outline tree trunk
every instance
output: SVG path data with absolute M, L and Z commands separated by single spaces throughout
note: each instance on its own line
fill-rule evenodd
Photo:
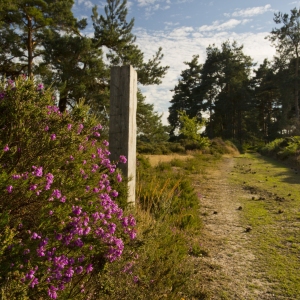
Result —
M 298 79 L 299 67 L 299 57 L 298 53 L 296 53 L 297 55 L 296 60 L 295 77 L 295 100 L 294 98 L 295 104 L 295 112 L 297 121 L 299 121 L 299 99 L 298 101 L 299 93 Z
M 67 102 L 67 97 L 60 97 L 59 104 L 59 108 L 60 112 L 64 112 L 66 110 Z
M 28 24 L 27 22 L 28 34 L 27 46 L 28 52 L 28 76 L 31 78 L 33 78 L 32 68 L 33 62 L 33 48 L 32 31 L 32 20 L 30 16 L 27 16 Z

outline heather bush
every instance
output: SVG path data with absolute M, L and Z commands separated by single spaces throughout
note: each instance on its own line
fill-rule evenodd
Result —
M 2 299 L 87 299 L 99 299 L 98 294 L 99 283 L 108 265 L 119 259 L 122 255 L 125 245 L 135 238 L 135 220 L 132 215 L 124 216 L 123 211 L 126 195 L 121 175 L 117 168 L 117 163 L 126 163 L 126 158 L 122 156 L 118 162 L 109 161 L 108 142 L 101 138 L 101 126 L 93 116 L 88 113 L 89 109 L 82 101 L 69 112 L 61 113 L 55 103 L 55 97 L 51 90 L 44 90 L 43 85 L 21 76 L 17 81 L 3 80 L 0 84 L 0 254 L 0 283 Z M 119 196 L 118 190 L 124 191 Z

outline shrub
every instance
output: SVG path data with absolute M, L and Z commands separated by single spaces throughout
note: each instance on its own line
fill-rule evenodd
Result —
M 0 204 L 0 277 L 1 293 L 8 298 L 17 299 L 57 298 L 57 296 L 75 299 L 98 299 L 96 290 L 100 276 L 107 266 L 121 256 L 126 243 L 135 238 L 135 219 L 131 216 L 124 216 L 122 208 L 117 204 L 118 194 L 117 189 L 122 187 L 122 176 L 116 171 L 117 163 L 126 163 L 126 158 L 121 156 L 119 162 L 111 162 L 108 157 L 107 142 L 101 138 L 101 126 L 94 117 L 88 114 L 89 108 L 82 102 L 70 112 L 61 113 L 56 105 L 51 91 L 43 88 L 42 84 L 36 85 L 32 80 L 22 77 L 15 81 L 3 80 L 0 84 Z M 125 194 L 119 202 L 124 203 Z

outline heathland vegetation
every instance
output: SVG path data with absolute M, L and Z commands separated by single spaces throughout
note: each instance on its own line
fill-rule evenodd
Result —
M 258 150 L 262 153 L 291 163 L 296 174 L 300 157 L 300 144 L 298 56 L 300 10 L 293 9 L 290 14 L 275 13 L 274 22 L 283 26 L 273 30 L 268 38 L 276 44 L 277 54 L 273 62 L 266 61 L 256 69 L 251 58 L 243 53 L 243 47 L 225 40 L 220 49 L 214 45 L 208 46 L 205 64 L 199 64 L 197 55 L 187 64 L 188 68 L 182 72 L 170 106 L 169 126 L 163 126 L 160 117 L 139 90 L 137 111 L 138 141 L 136 207 L 127 206 L 126 180 L 117 167 L 126 161 L 125 156 L 113 162 L 109 159 L 107 136 L 107 118 L 109 111 L 109 69 L 113 66 L 131 63 L 137 71 L 140 84 L 159 84 L 167 71 L 168 66 L 161 66 L 162 52 L 160 47 L 149 62 L 144 60 L 142 50 L 137 47 L 132 31 L 134 20 L 127 22 L 126 0 L 108 0 L 103 15 L 99 15 L 96 6 L 92 11 L 94 38 L 82 35 L 88 21 L 75 19 L 72 13 L 73 0 L 52 1 L 44 0 L 3 0 L 0 4 L 0 279 L 0 299 L 209 299 L 214 293 L 196 267 L 200 258 L 209 256 L 209 249 L 202 244 L 203 219 L 206 215 L 200 213 L 202 195 L 195 188 L 195 182 L 202 182 L 209 171 L 221 161 L 222 155 L 235 155 L 239 152 Z M 269 241 L 261 251 L 261 262 L 274 240 L 283 249 L 285 244 L 278 240 L 286 234 L 290 235 L 288 242 L 292 243 L 291 262 L 295 259 L 294 251 L 299 250 L 299 241 L 293 228 L 299 226 L 294 222 L 299 217 L 292 208 L 297 202 L 297 192 L 293 186 L 294 200 L 277 209 L 278 216 L 265 218 L 265 222 L 282 221 L 284 215 L 294 224 L 280 236 L 274 231 Z M 273 201 L 259 202 L 247 203 L 244 218 L 255 227 L 264 224 L 260 219 L 275 208 Z M 278 291 L 289 296 L 297 295 L 298 286 L 287 288 L 290 282 L 295 283 L 297 263 L 287 264 L 293 271 L 290 280 L 284 281 L 281 270 L 272 268 L 272 263 L 268 260 L 270 272 L 277 273 L 272 278 L 285 283 Z M 169 154 L 173 152 L 186 154 L 190 151 L 185 160 L 177 158 L 152 166 L 143 154 Z M 252 187 L 256 184 L 252 173 L 238 166 L 239 173 L 235 179 L 238 185 L 245 174 Z M 281 266 L 285 265 L 285 249 L 278 257 L 272 247 Z M 264 239 L 263 235 L 256 235 L 256 241 Z M 254 216 L 261 211 L 263 215 Z

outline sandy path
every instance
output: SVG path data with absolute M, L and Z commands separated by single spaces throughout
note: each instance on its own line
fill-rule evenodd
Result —
M 272 294 L 269 283 L 265 280 L 263 272 L 257 264 L 255 253 L 252 253 L 248 246 L 249 242 L 253 233 L 241 220 L 242 210 L 240 200 L 243 197 L 249 197 L 241 187 L 235 185 L 229 181 L 230 172 L 236 162 L 237 158 L 227 157 L 218 165 L 218 169 L 212 169 L 201 182 L 196 180 L 195 187 L 201 199 L 202 206 L 201 211 L 204 227 L 202 239 L 204 248 L 208 250 L 209 255 L 202 258 L 199 267 L 204 278 L 206 278 L 204 289 L 210 291 L 210 299 L 260 299 L 275 299 Z

